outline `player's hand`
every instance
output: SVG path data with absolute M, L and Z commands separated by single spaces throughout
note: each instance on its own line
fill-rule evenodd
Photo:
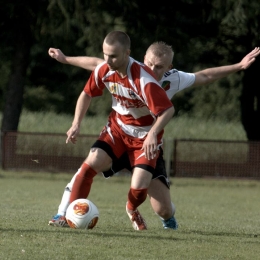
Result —
M 148 160 L 153 159 L 157 156 L 158 151 L 157 146 L 157 135 L 154 133 L 150 131 L 147 136 L 143 144 L 143 146 L 141 150 L 144 150 L 145 156 Z
M 77 139 L 76 137 L 78 136 L 80 132 L 80 128 L 76 125 L 72 125 L 72 126 L 67 132 L 67 136 L 66 143 L 69 143 L 70 142 L 74 144 L 76 143 Z
M 48 52 L 49 56 L 53 58 L 62 63 L 66 63 L 64 64 L 68 63 L 66 61 L 66 57 L 60 49 L 53 48 L 49 48 Z
M 257 48 L 253 48 L 255 49 L 253 50 L 242 59 L 240 63 L 242 67 L 243 70 L 247 69 L 255 60 L 255 59 L 260 53 L 260 49 L 259 47 L 255 47 Z

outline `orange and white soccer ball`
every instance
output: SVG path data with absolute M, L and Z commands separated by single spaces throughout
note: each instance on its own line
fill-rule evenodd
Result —
M 95 204 L 91 201 L 87 199 L 77 199 L 71 203 L 67 209 L 66 214 L 66 219 L 68 223 L 71 228 L 80 229 L 91 229 L 95 227 L 98 221 L 99 217 L 99 213 L 98 209 Z

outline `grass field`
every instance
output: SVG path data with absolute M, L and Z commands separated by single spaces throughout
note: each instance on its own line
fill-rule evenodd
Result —
M 47 225 L 48 221 L 56 212 L 64 188 L 72 176 L 68 174 L 9 172 L 1 172 L 0 173 L 1 206 L 0 237 L 0 260 L 33 259 L 45 259 L 99 259 L 103 260 L 148 259 L 204 260 L 229 259 L 239 260 L 246 259 L 260 259 L 260 212 L 259 208 L 260 188 L 260 181 L 197 179 L 172 178 L 171 195 L 177 209 L 176 216 L 179 223 L 178 231 L 168 230 L 163 230 L 160 220 L 152 211 L 148 200 L 139 208 L 148 223 L 148 231 L 134 231 L 125 212 L 125 203 L 130 181 L 130 176 L 116 176 L 107 180 L 100 176 L 96 176 L 89 198 L 98 206 L 100 213 L 100 218 L 95 229 L 86 231 L 67 228 L 54 228 Z
M 0 260 L 26 259 L 59 259 L 89 259 L 114 260 L 136 259 L 184 260 L 249 259 L 260 259 L 260 220 L 259 215 L 260 181 L 197 179 L 186 179 L 176 178 L 172 179 L 171 195 L 177 209 L 176 215 L 179 225 L 178 231 L 168 230 L 163 230 L 160 220 L 153 212 L 147 200 L 140 209 L 148 225 L 148 230 L 142 232 L 134 231 L 125 212 L 125 204 L 130 183 L 130 176 L 117 176 L 106 180 L 100 176 L 96 176 L 89 199 L 93 200 L 100 210 L 100 218 L 96 227 L 92 230 L 76 230 L 68 228 L 54 228 L 47 225 L 48 221 L 56 212 L 65 186 L 73 176 L 69 174 L 33 173 L 23 172 L 7 172 L 1 171 L 0 176 L 1 204 L 0 223 Z M 230 122 L 204 121 L 193 118 L 180 117 L 172 119 L 165 129 L 165 139 L 180 138 L 246 141 L 245 133 L 241 123 Z M 35 132 L 66 133 L 72 123 L 72 116 L 47 113 L 29 113 L 24 111 L 21 117 L 18 130 L 24 132 Z M 80 134 L 92 134 L 97 135 L 106 121 L 106 117 L 84 118 Z
M 212 120 L 205 120 L 194 118 L 181 116 L 179 117 L 174 117 L 166 127 L 164 137 L 168 139 L 182 138 L 197 139 L 232 140 L 237 141 L 243 141 L 247 140 L 246 135 L 241 122 L 228 122 Z M 41 112 L 34 113 L 26 111 L 23 111 L 19 124 L 19 131 L 24 132 L 35 132 L 62 133 L 66 133 L 70 127 L 73 119 L 72 115 L 66 115 L 62 114 L 58 115 L 50 112 L 46 113 L 39 113 Z M 107 117 L 98 116 L 100 117 L 87 117 L 82 121 L 81 128 L 81 134 L 91 134 L 98 135 L 107 121 Z

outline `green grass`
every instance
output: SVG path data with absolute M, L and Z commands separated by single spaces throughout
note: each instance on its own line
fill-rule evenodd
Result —
M 168 230 L 163 230 L 160 220 L 152 211 L 148 200 L 139 208 L 148 223 L 148 231 L 134 231 L 125 212 L 125 203 L 130 182 L 130 176 L 116 176 L 107 180 L 100 176 L 95 178 L 89 198 L 99 207 L 100 217 L 96 227 L 92 230 L 78 230 L 66 228 L 54 228 L 47 225 L 48 221 L 52 215 L 56 213 L 64 187 L 70 180 L 72 176 L 68 174 L 9 172 L 1 171 L 0 176 L 1 203 L 0 224 L 0 260 L 27 259 L 48 259 L 52 260 L 59 259 L 123 259 L 161 259 L 201 260 L 230 259 L 257 259 L 260 254 L 260 223 L 259 212 L 260 182 L 256 181 L 172 178 L 171 195 L 177 209 L 176 216 L 179 223 L 178 231 Z
M 245 132 L 241 123 L 239 122 L 225 122 L 213 120 L 208 120 L 208 121 L 195 118 L 191 118 L 180 116 L 172 119 L 166 127 L 164 137 L 167 139 L 186 138 L 195 139 L 203 139 L 226 140 L 243 141 L 247 140 Z M 66 133 L 70 127 L 73 119 L 73 116 L 63 114 L 59 115 L 52 113 L 35 113 L 23 111 L 19 124 L 19 131 L 24 132 L 33 132 Z M 98 135 L 107 121 L 107 117 L 101 116 L 99 117 L 87 117 L 83 120 L 81 128 L 81 134 L 89 134 Z

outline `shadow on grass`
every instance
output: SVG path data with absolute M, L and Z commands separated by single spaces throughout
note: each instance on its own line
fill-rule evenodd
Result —
M 215 232 L 205 231 L 191 230 L 189 231 L 182 231 L 182 233 L 187 234 L 192 234 L 206 236 L 211 236 L 228 237 L 232 237 L 249 238 L 256 238 L 260 236 L 259 234 L 254 234 L 250 233 L 250 234 L 238 232 Z
M 153 242 L 154 239 L 173 240 L 178 241 L 185 240 L 187 240 L 182 238 L 176 237 L 176 231 L 174 231 L 164 230 L 165 234 L 166 235 L 159 235 L 156 231 L 155 234 L 151 234 L 151 231 L 122 231 L 114 232 L 99 230 L 101 231 L 88 230 L 88 231 L 76 229 L 66 228 L 60 228 L 50 227 L 50 230 L 44 229 L 21 229 L 5 228 L 1 228 L 0 226 L 0 232 L 6 232 L 24 234 L 24 233 L 31 234 L 45 234 L 58 233 L 59 235 L 66 234 L 71 235 L 73 234 L 78 235 L 78 234 L 83 232 L 87 235 L 88 235 L 100 237 L 106 238 L 104 237 L 116 238 L 120 237 L 135 238 L 144 238 L 149 240 L 150 238 Z
M 47 180 L 56 181 L 66 181 L 71 180 L 71 179 L 76 172 L 76 169 L 75 172 L 67 172 L 69 173 L 59 172 L 54 173 L 52 172 L 27 172 L 23 171 L 19 172 L 20 171 L 14 172 L 16 173 L 12 172 L 5 171 L 2 173 L 0 173 L 0 178 L 7 179 L 11 179 L 18 180 L 16 179 L 33 180 L 44 180 L 49 181 Z M 96 176 L 103 177 L 102 173 L 98 173 L 98 175 Z

